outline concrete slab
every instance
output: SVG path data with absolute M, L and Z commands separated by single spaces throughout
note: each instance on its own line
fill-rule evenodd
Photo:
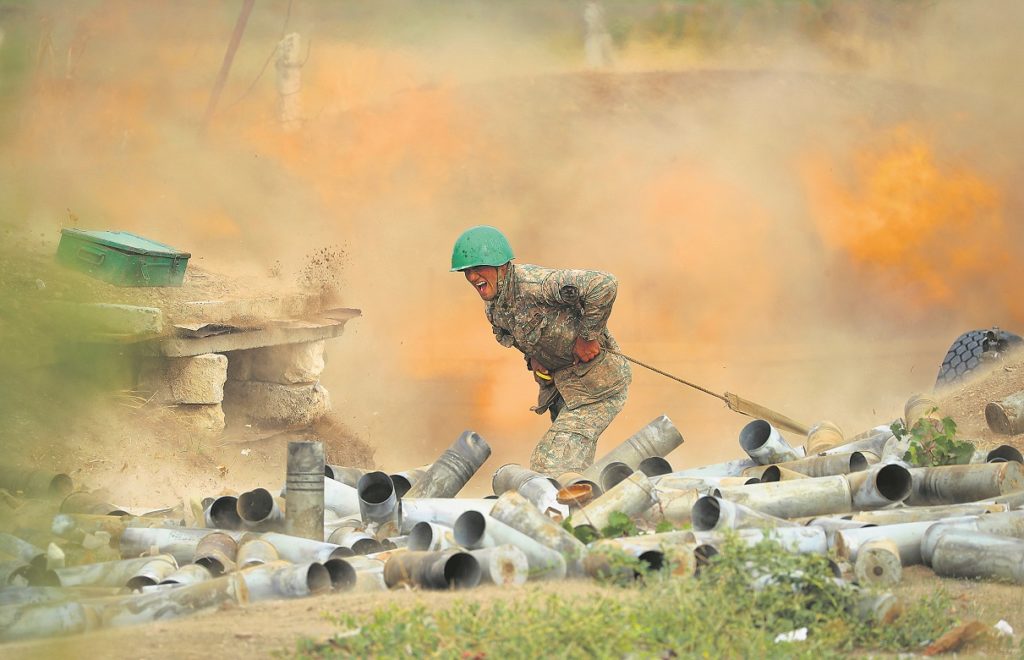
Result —
M 243 330 L 206 337 L 175 337 L 148 342 L 143 349 L 150 354 L 172 357 L 194 356 L 209 353 L 221 353 L 287 344 L 312 342 L 339 336 L 343 334 L 345 323 L 361 315 L 361 310 L 348 308 L 322 312 L 319 317 L 311 320 L 284 320 L 267 322 L 257 329 Z
M 234 321 L 244 324 L 246 320 L 274 318 L 300 318 L 319 313 L 322 307 L 322 301 L 320 295 L 309 293 L 293 293 L 285 295 L 252 298 L 217 300 L 187 301 L 177 304 L 169 319 L 175 323 L 219 322 Z

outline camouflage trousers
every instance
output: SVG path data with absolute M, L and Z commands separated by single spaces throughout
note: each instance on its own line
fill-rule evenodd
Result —
M 567 472 L 581 472 L 593 463 L 599 437 L 625 405 L 628 392 L 628 385 L 614 395 L 596 402 L 580 406 L 572 410 L 564 408 L 559 411 L 551 426 L 532 452 L 530 466 L 532 470 L 553 477 L 559 476 Z

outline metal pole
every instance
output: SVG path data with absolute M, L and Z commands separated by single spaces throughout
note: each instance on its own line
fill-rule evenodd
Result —
M 254 5 L 255 0 L 243 0 L 242 6 L 215 82 L 211 94 L 202 122 L 200 133 L 205 131 L 214 112 L 232 65 L 234 57 L 244 33 L 248 19 Z

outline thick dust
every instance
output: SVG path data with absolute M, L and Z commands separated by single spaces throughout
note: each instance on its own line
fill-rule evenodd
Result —
M 447 267 L 452 242 L 463 228 L 485 222 L 506 231 L 521 263 L 608 270 L 621 283 L 610 325 L 626 353 L 718 392 L 730 391 L 808 423 L 830 418 L 851 434 L 895 418 L 910 394 L 930 389 L 947 345 L 964 330 L 994 325 L 1021 331 L 1024 307 L 1011 285 L 1021 274 L 1020 153 L 1006 146 L 1020 143 L 1020 3 L 905 2 L 827 3 L 604 3 L 615 54 L 610 70 L 588 71 L 583 58 L 582 4 L 529 2 L 509 4 L 418 3 L 276 2 L 257 3 L 218 106 L 204 131 L 202 117 L 236 17 L 234 4 L 40 1 L 1 9 L 4 108 L 0 109 L 0 193 L 7 236 L 31 237 L 31 250 L 52 254 L 62 226 L 133 231 L 189 251 L 203 269 L 292 287 L 310 273 L 310 254 L 343 254 L 344 268 L 319 284 L 337 293 L 336 303 L 364 310 L 331 345 L 325 376 L 340 423 L 375 449 L 375 463 L 394 470 L 429 462 L 464 429 L 473 428 L 490 441 L 495 454 L 471 488 L 481 493 L 498 464 L 526 461 L 547 420 L 529 413 L 535 387 L 519 355 L 494 343 L 475 292 Z M 661 413 L 671 416 L 687 440 L 669 459 L 679 467 L 735 457 L 737 432 L 747 422 L 714 399 L 637 368 L 627 407 L 601 439 L 600 454 Z M 278 118 L 273 53 L 282 34 L 296 30 L 303 39 L 302 130 L 287 133 Z M 31 272 L 5 276 L 4 287 L 21 298 L 33 296 Z M 70 471 L 74 453 L 41 459 Z M 5 333 L 17 328 L 20 313 L 0 314 Z M 147 462 L 136 452 L 127 471 Z

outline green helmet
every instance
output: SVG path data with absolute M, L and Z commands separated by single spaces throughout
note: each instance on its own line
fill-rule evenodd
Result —
M 506 237 L 496 228 L 489 226 L 475 226 L 463 232 L 455 242 L 452 255 L 451 266 L 451 271 L 460 271 L 477 266 L 500 266 L 515 258 L 512 249 Z

